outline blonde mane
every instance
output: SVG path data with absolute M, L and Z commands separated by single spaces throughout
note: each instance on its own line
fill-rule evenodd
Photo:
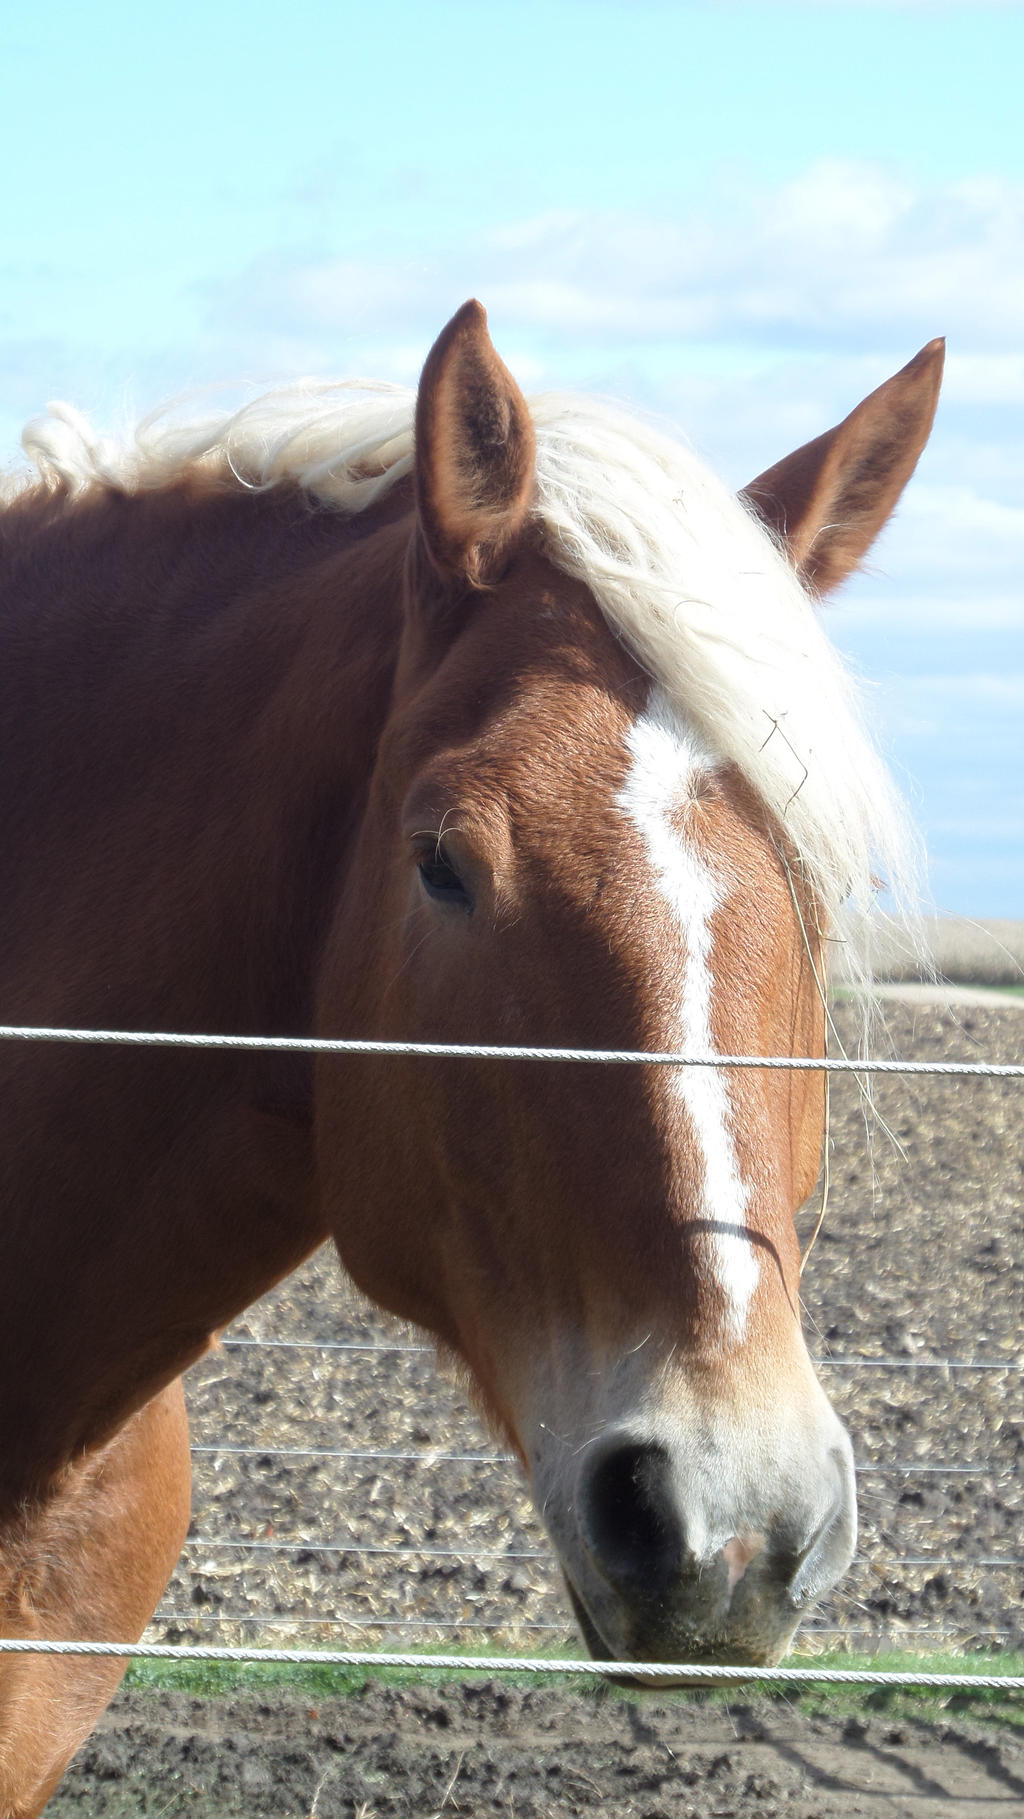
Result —
M 854 682 L 823 631 L 811 600 L 765 528 L 692 453 L 643 421 L 597 400 L 546 393 L 529 402 L 538 439 L 536 510 L 550 558 L 562 571 L 586 583 L 611 626 L 713 749 L 739 769 L 785 831 L 786 843 L 830 918 L 843 914 L 844 970 L 855 977 L 869 972 L 870 912 L 881 873 L 897 906 L 916 903 L 920 853 L 897 793 L 866 729 Z M 124 444 L 97 438 L 76 411 L 59 404 L 26 428 L 22 444 L 46 484 L 74 493 L 99 485 L 130 491 L 161 487 L 197 468 L 232 485 L 256 489 L 296 482 L 320 503 L 349 514 L 364 511 L 413 468 L 414 392 L 385 384 L 305 384 L 266 395 L 233 414 L 182 423 L 165 411 L 146 418 Z

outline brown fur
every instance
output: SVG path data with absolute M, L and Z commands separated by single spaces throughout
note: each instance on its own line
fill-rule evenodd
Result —
M 534 431 L 525 399 L 495 351 L 486 332 L 486 315 L 480 303 L 470 300 L 458 312 L 435 343 L 424 368 L 416 413 L 417 501 L 424 544 L 443 578 L 482 586 L 496 578 L 525 521 L 533 488 Z
M 843 422 L 764 472 L 745 489 L 744 496 L 782 540 L 808 585 L 823 595 L 835 589 L 859 563 L 890 516 L 927 442 L 938 402 L 946 343 L 939 337 L 926 345 L 904 368 L 863 400 Z
M 480 306 L 466 306 L 438 343 L 423 375 L 416 483 L 355 519 L 314 512 L 287 486 L 257 496 L 194 474 L 153 493 L 25 494 L 0 517 L 5 604 L 0 625 L 0 766 L 6 875 L 0 965 L 4 1019 L 40 1024 L 645 1047 L 665 1037 L 656 959 L 670 933 L 648 892 L 643 854 L 614 805 L 649 684 L 587 596 L 536 552 L 529 529 L 532 435 L 520 394 L 491 347 Z M 187 1454 L 177 1377 L 239 1311 L 329 1234 L 365 1290 L 451 1347 L 529 1464 L 521 1410 L 531 1364 L 567 1325 L 614 1350 L 648 1328 L 659 1356 L 688 1358 L 731 1406 L 802 1379 L 793 1211 L 814 1183 L 821 1135 L 821 1082 L 812 1075 L 748 1075 L 735 1087 L 737 1151 L 752 1189 L 750 1236 L 770 1263 L 744 1355 L 729 1362 L 717 1348 L 718 1289 L 703 1273 L 693 1211 L 702 1166 L 691 1134 L 667 1113 L 658 1070 L 330 1059 L 7 1045 L 0 1051 L 5 1113 L 1 1166 L 6 1248 L 0 1280 L 0 1610 L 6 1635 L 137 1637 L 159 1597 L 187 1524 Z M 748 912 L 715 928 L 716 966 L 744 989 L 716 997 L 720 1049 L 819 1054 L 823 1018 L 772 826 L 737 776 L 724 771 L 686 811 L 692 836 L 741 880 Z M 16 1660 L 0 1663 L 0 1819 L 36 1814 L 118 1680 L 118 1664 Z M 825 462 L 801 455 L 771 471 L 772 517 L 793 527 L 800 561 L 845 480 L 807 478 L 848 462 L 846 425 Z M 444 850 L 473 898 L 472 915 L 428 901 L 416 871 L 426 843 Z M 864 460 L 853 454 L 859 522 L 878 525 L 906 459 L 885 461 L 866 504 Z M 833 580 L 863 549 L 859 531 L 808 572 Z M 878 448 L 887 418 L 905 418 L 904 389 L 869 400 Z
M 174 1567 L 188 1528 L 190 1469 L 187 1426 L 180 1383 L 172 1384 L 126 1422 L 112 1441 L 66 1471 L 43 1506 L 30 1506 L 4 1526 L 0 1564 L 0 1620 L 3 1636 L 18 1638 L 135 1641 L 142 1633 Z M 0 1811 L 14 1819 L 29 1819 L 46 1804 L 73 1753 L 89 1734 L 124 1672 L 124 1659 L 24 1656 L 6 1658 L 0 1666 Z

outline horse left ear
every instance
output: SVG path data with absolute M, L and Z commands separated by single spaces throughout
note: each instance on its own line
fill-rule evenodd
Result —
M 942 338 L 931 341 L 900 371 L 871 394 L 838 426 L 810 442 L 758 476 L 740 495 L 782 540 L 794 566 L 808 585 L 823 596 L 842 583 L 859 562 L 886 523 L 914 469 L 931 431 L 942 376 L 945 344 Z
M 535 437 L 526 399 L 492 346 L 483 307 L 472 299 L 457 312 L 434 344 L 423 368 L 416 409 L 416 494 L 422 537 L 435 567 L 446 580 L 484 588 L 497 578 L 528 516 L 533 494 Z

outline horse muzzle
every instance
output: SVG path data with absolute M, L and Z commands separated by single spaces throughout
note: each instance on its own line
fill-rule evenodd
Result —
M 726 1665 L 770 1666 L 782 1657 L 806 1608 L 834 1585 L 851 1561 L 857 1536 L 852 1456 L 845 1434 L 836 1421 L 831 1444 L 802 1484 L 733 1483 L 708 1471 L 697 1472 L 661 1438 L 618 1432 L 590 1450 L 561 1521 L 548 1498 L 547 1513 L 583 1637 L 595 1659 Z

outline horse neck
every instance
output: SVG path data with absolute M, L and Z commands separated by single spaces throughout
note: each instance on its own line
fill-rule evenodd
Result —
M 7 618 L 9 713 L 4 720 L 7 851 L 17 886 L 3 908 L 2 1001 L 7 1020 L 89 1026 L 267 1033 L 308 1032 L 320 929 L 360 813 L 395 658 L 404 532 L 392 521 L 401 506 L 355 523 L 308 516 L 294 498 L 198 494 L 185 486 L 147 500 L 106 499 L 55 524 L 51 539 L 27 537 Z M 0 1157 L 6 1218 L 5 1265 L 0 1272 L 0 1496 L 33 1494 L 207 1348 L 211 1335 L 309 1252 L 324 1235 L 314 1191 L 307 1067 L 300 1061 L 264 1056 L 39 1046 L 3 1052 L 7 1139 Z

